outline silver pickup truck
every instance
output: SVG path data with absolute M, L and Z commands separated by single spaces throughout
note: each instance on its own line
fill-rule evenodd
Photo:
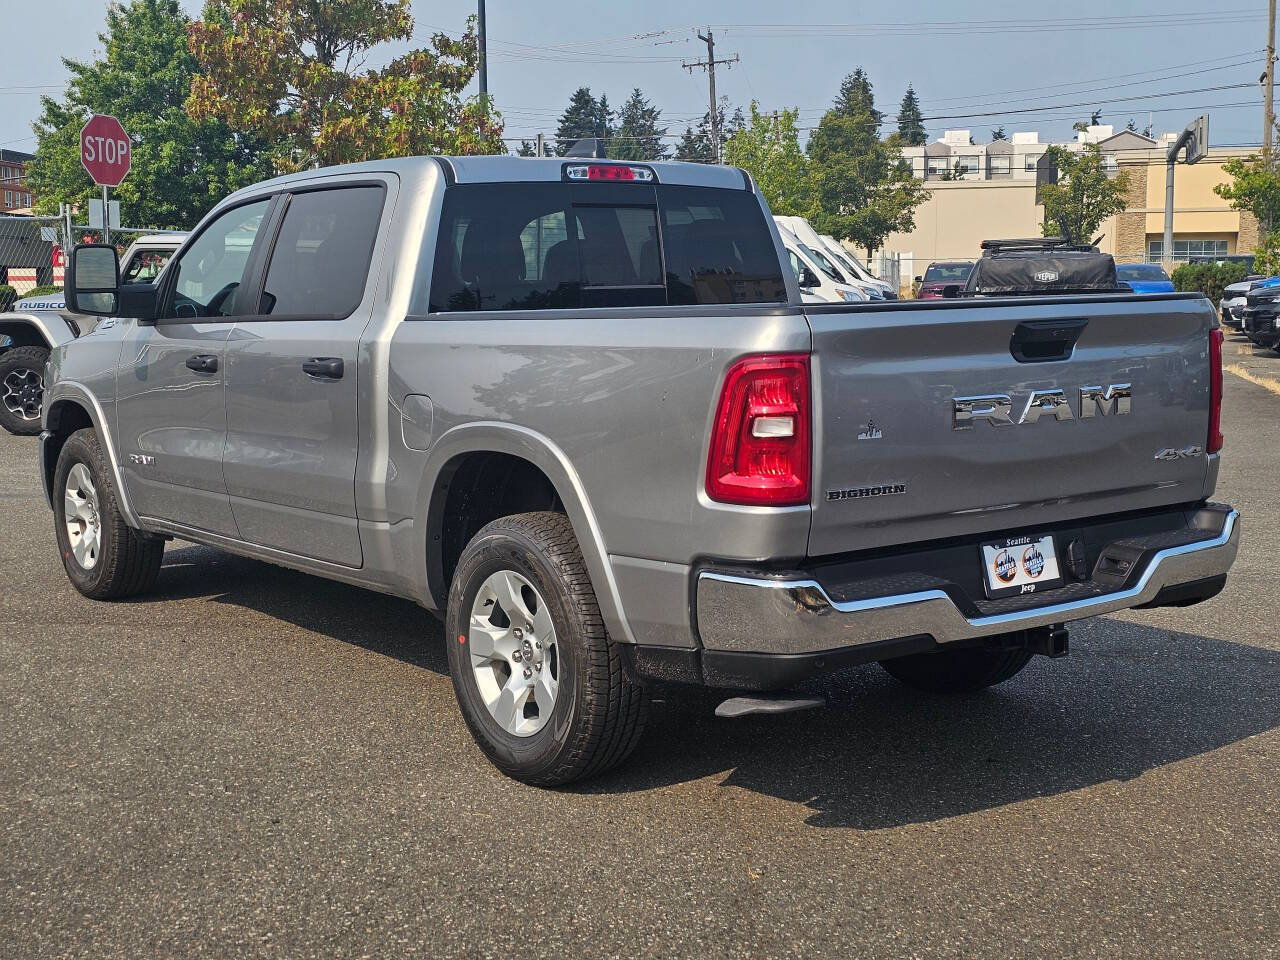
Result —
M 1236 510 L 1210 501 L 1218 472 L 1222 342 L 1213 307 L 1198 295 L 1102 296 L 804 306 L 767 207 L 741 170 L 701 165 L 485 157 L 401 159 L 310 171 L 238 191 L 207 216 L 152 287 L 120 285 L 113 249 L 79 246 L 67 270 L 72 307 L 113 317 L 52 353 L 39 455 L 60 555 L 73 586 L 91 598 L 129 597 L 155 585 L 166 539 L 182 538 L 410 599 L 443 616 L 451 675 L 464 718 L 480 747 L 507 775 L 546 786 L 595 774 L 625 759 L 641 735 L 652 681 L 680 681 L 742 691 L 785 691 L 823 671 L 876 660 L 904 683 L 935 692 L 974 690 L 1010 678 L 1036 654 L 1066 653 L 1065 622 L 1130 607 L 1192 605 L 1221 591 L 1241 534 Z

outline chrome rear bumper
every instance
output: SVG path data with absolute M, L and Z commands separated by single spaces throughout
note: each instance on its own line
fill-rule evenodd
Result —
M 967 616 L 944 590 L 936 589 L 841 602 L 833 600 L 815 579 L 773 579 L 713 571 L 701 571 L 697 583 L 697 622 L 703 650 L 739 653 L 806 654 L 837 650 L 918 636 L 931 636 L 939 645 L 1068 622 L 1152 603 L 1164 589 L 1224 577 L 1237 555 L 1240 533 L 1239 513 L 1227 511 L 1220 533 L 1201 540 L 1155 551 L 1134 583 L 1110 593 L 986 616 Z

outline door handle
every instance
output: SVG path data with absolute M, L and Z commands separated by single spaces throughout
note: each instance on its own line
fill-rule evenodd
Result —
M 185 362 L 186 367 L 196 372 L 205 373 L 215 373 L 218 369 L 218 359 L 216 355 L 195 355 L 188 358 Z
M 1088 324 L 1086 317 L 1073 319 L 1024 321 L 1017 324 L 1010 342 L 1010 352 L 1016 361 L 1026 363 L 1064 360 L 1070 357 L 1076 344 Z
M 304 371 L 308 376 L 325 379 L 342 379 L 344 372 L 344 361 L 340 358 L 310 358 L 304 362 L 302 366 Z

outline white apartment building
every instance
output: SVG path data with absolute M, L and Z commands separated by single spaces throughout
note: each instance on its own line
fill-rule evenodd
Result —
M 910 163 L 914 175 L 923 180 L 978 180 L 1035 181 L 1037 174 L 1037 167 L 1051 143 L 1040 141 L 1039 133 L 1032 131 L 1013 132 L 1009 138 L 981 144 L 975 142 L 970 129 L 946 130 L 942 137 L 923 146 L 903 147 L 903 157 Z M 1097 143 L 1106 157 L 1122 151 L 1152 149 L 1159 145 L 1156 140 L 1126 129 L 1116 133 L 1112 125 L 1096 125 L 1077 133 L 1076 140 L 1056 145 L 1079 151 L 1085 144 Z

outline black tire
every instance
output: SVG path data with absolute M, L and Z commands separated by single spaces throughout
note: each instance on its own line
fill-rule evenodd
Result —
M 160 570 L 164 547 L 163 539 L 144 534 L 126 525 L 120 512 L 112 473 L 95 431 L 87 428 L 73 433 L 63 445 L 56 464 L 53 493 L 56 538 L 68 577 L 81 594 L 94 599 L 120 599 L 148 591 L 154 586 Z M 88 567 L 77 559 L 66 520 L 66 493 L 69 475 L 77 465 L 83 465 L 87 470 L 96 494 L 99 542 L 95 561 Z
M 446 633 L 450 671 L 462 714 L 475 741 L 498 769 L 512 778 L 537 786 L 555 786 L 598 775 L 626 759 L 640 740 L 647 717 L 649 692 L 629 674 L 617 644 L 607 635 L 580 549 L 568 519 L 560 513 L 540 512 L 509 516 L 486 524 L 464 550 L 456 568 L 447 603 Z M 548 719 L 532 735 L 520 736 L 505 730 L 490 713 L 481 696 L 467 643 L 472 607 L 481 588 L 490 575 L 511 570 L 532 584 L 544 600 L 555 629 L 559 691 Z
M 993 650 L 977 648 L 924 653 L 882 661 L 880 665 L 890 674 L 903 683 L 916 689 L 935 694 L 956 694 L 972 692 L 1004 682 L 1020 672 L 1030 661 L 1033 654 L 1025 649 Z
M 30 436 L 38 434 L 41 430 L 40 403 L 42 397 L 44 368 L 50 351 L 42 346 L 24 346 L 10 349 L 0 353 L 0 426 L 15 435 Z

